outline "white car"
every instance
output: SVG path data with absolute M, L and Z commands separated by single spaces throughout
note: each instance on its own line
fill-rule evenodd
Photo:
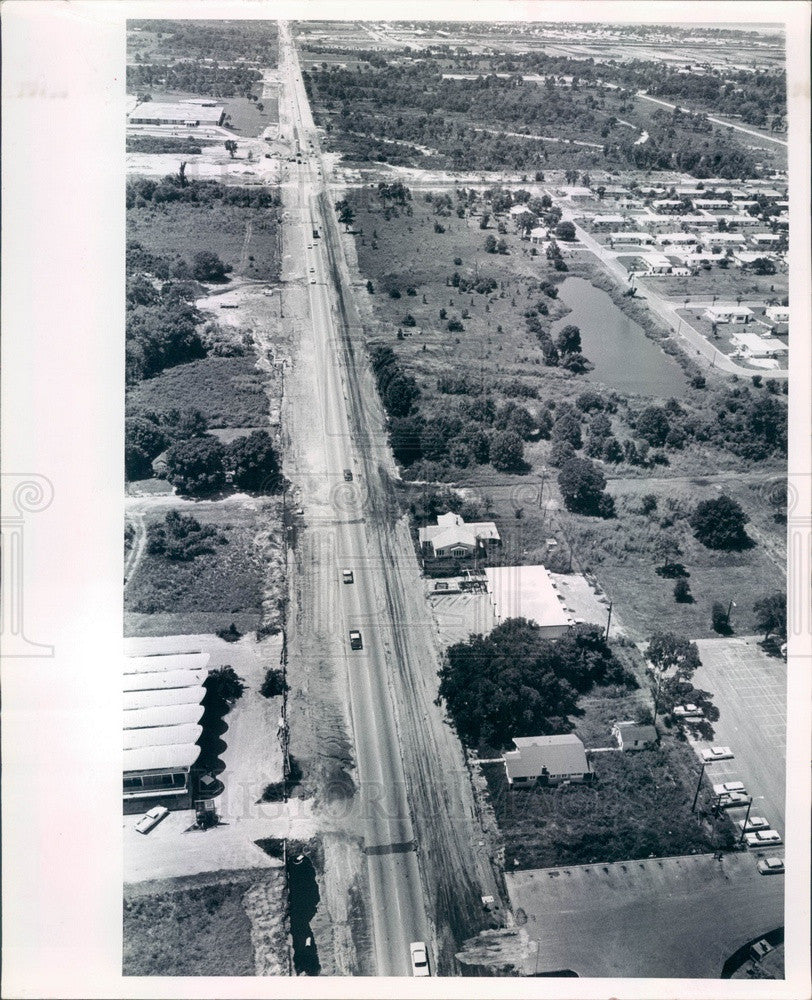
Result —
M 749 831 L 766 830 L 770 828 L 770 824 L 766 818 L 757 816 L 750 816 L 745 824 L 745 820 L 739 820 L 737 825 L 743 830 Z
M 721 808 L 725 808 L 744 807 L 748 805 L 749 800 L 747 796 L 738 792 L 729 792 L 718 795 L 718 803 Z
M 734 759 L 734 755 L 729 747 L 712 747 L 701 750 L 702 759 L 707 762 L 711 762 L 729 759 Z
M 677 705 L 673 711 L 673 715 L 678 718 L 691 719 L 700 719 L 704 717 L 703 711 L 696 705 L 688 703 L 689 704 Z
M 738 781 L 734 781 L 713 785 L 714 794 L 719 795 L 727 793 L 733 793 L 746 794 L 746 789 L 743 783 Z
M 774 844 L 778 844 L 782 843 L 782 838 L 778 831 L 769 829 L 767 830 L 761 830 L 745 834 L 745 841 L 749 847 L 759 847 Z
M 785 870 L 784 859 L 774 857 L 758 860 L 757 868 L 761 874 L 783 874 Z
M 135 828 L 137 832 L 144 834 L 148 833 L 169 814 L 169 810 L 163 806 L 156 806 L 149 810 L 138 822 Z
M 354 581 L 354 575 L 352 570 L 348 569 L 344 569 L 342 572 L 343 583 L 348 584 L 352 584 Z
M 412 942 L 410 945 L 410 952 L 412 971 L 413 976 L 421 977 L 430 975 L 426 946 L 424 942 Z

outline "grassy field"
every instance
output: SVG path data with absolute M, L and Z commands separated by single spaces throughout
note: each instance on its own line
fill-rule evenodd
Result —
M 788 294 L 788 272 L 767 276 L 757 276 L 749 272 L 744 272 L 737 266 L 733 264 L 726 269 L 716 266 L 707 271 L 701 268 L 698 274 L 685 277 L 669 276 L 647 277 L 640 282 L 641 289 L 649 286 L 658 293 L 676 300 L 683 300 L 687 297 L 694 299 L 698 297 L 710 299 L 715 295 L 719 302 L 735 302 L 738 295 L 746 299 L 755 298 L 762 300 L 773 298 L 782 299 Z
M 127 239 L 140 241 L 151 253 L 181 257 L 190 263 L 196 251 L 206 249 L 216 253 L 224 263 L 232 266 L 234 276 L 240 275 L 265 281 L 276 280 L 279 274 L 279 247 L 275 209 L 256 209 L 213 204 L 202 206 L 176 202 L 130 208 L 127 212 Z
M 513 870 L 709 852 L 720 846 L 725 832 L 732 828 L 723 816 L 714 830 L 706 788 L 701 792 L 696 814 L 690 811 L 700 769 L 694 752 L 686 745 L 663 737 L 660 748 L 633 753 L 609 752 L 591 756 L 597 780 L 589 784 L 509 791 L 503 764 L 482 764 L 499 826 L 504 838 L 506 867 Z
M 251 923 L 243 905 L 243 896 L 257 877 L 257 872 L 220 872 L 213 876 L 196 876 L 153 884 L 147 883 L 125 888 L 123 932 L 123 975 L 128 976 L 194 976 L 255 975 L 254 952 L 251 936 Z
M 226 509 L 207 508 L 206 512 L 193 512 L 201 524 L 213 524 L 226 539 L 226 544 L 217 544 L 212 552 L 202 554 L 189 562 L 172 561 L 162 556 L 145 553 L 126 591 L 125 608 L 127 612 L 155 615 L 163 613 L 191 615 L 199 613 L 219 615 L 222 627 L 227 627 L 235 616 L 244 616 L 243 621 L 255 619 L 254 628 L 259 623 L 262 606 L 262 594 L 265 563 L 260 544 L 267 540 L 259 537 L 256 512 L 230 506 Z M 147 518 L 147 525 L 163 521 L 163 514 L 157 513 Z M 277 537 L 271 544 L 278 549 L 279 541 Z M 276 501 L 268 501 L 268 508 L 276 506 Z
M 128 401 L 134 408 L 159 411 L 171 408 L 200 410 L 206 418 L 210 427 L 222 427 L 237 428 L 266 426 L 269 403 L 265 388 L 268 377 L 255 368 L 253 353 L 244 356 L 229 358 L 211 357 L 167 369 L 153 378 L 142 381 L 128 389 Z

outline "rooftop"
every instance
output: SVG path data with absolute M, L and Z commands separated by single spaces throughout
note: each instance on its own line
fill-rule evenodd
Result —
M 535 777 L 541 774 L 544 768 L 551 775 L 584 774 L 589 771 L 584 745 L 574 733 L 548 736 L 517 737 L 512 740 L 517 749 L 504 753 L 506 768 L 509 778 Z
M 570 626 L 572 622 L 546 568 L 542 565 L 531 566 L 521 565 L 505 567 L 486 567 L 485 571 L 491 596 L 498 620 L 502 621 L 508 618 L 524 617 L 542 626 Z

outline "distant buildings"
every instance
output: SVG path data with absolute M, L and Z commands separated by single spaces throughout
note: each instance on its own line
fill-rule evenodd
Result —
M 507 780 L 510 787 L 528 787 L 536 783 L 544 785 L 556 785 L 565 781 L 582 782 L 591 780 L 592 775 L 583 744 L 579 738 L 573 734 L 527 737 L 514 737 L 513 742 L 516 749 L 505 753 L 504 757 Z

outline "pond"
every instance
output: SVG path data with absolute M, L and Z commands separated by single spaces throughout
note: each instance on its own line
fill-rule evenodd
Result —
M 559 297 L 572 310 L 567 316 L 552 325 L 553 339 L 568 323 L 578 326 L 581 332 L 582 352 L 594 365 L 594 371 L 580 377 L 594 384 L 602 384 L 621 393 L 667 398 L 684 396 L 688 390 L 688 383 L 678 363 L 645 334 L 644 330 L 618 308 L 607 293 L 582 278 L 568 277 L 559 287 Z

